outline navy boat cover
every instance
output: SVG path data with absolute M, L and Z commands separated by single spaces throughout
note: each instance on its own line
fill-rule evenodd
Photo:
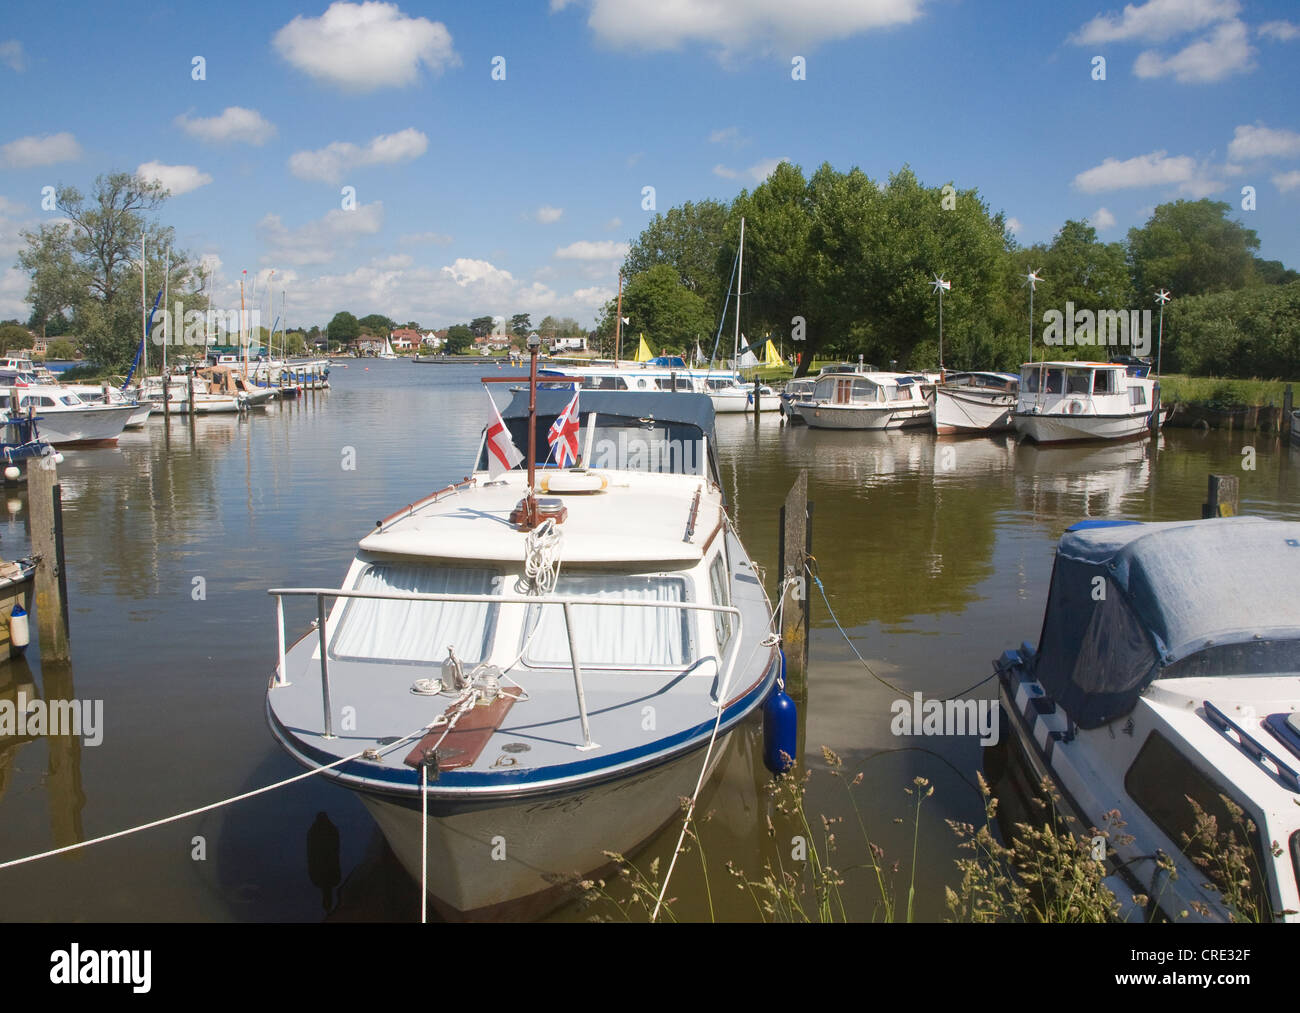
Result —
M 1185 522 L 1079 525 L 1066 532 L 1058 546 L 1039 648 L 1031 663 L 1033 676 L 1081 728 L 1095 728 L 1129 712 L 1142 691 L 1156 678 L 1300 671 L 1300 522 L 1238 517 Z

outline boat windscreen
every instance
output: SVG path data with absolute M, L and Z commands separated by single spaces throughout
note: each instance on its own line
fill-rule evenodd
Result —
M 474 664 L 485 658 L 498 606 L 487 602 L 448 602 L 354 598 L 348 599 L 331 638 L 330 656 L 348 660 L 396 663 L 437 663 L 447 657 L 448 645 L 452 645 L 461 661 Z M 383 563 L 371 563 L 356 581 L 355 591 L 478 595 L 499 594 L 500 575 L 491 570 L 438 566 L 422 563 Z
M 585 668 L 685 667 L 695 661 L 687 609 L 647 607 L 572 605 L 572 634 L 580 665 Z M 558 595 L 659 602 L 669 603 L 682 602 L 685 592 L 684 578 L 617 575 L 578 575 L 561 573 L 554 592 Z M 561 606 L 530 606 L 525 630 L 532 632 L 525 651 L 524 662 L 535 667 L 570 667 L 569 639 Z
M 703 475 L 706 457 L 704 437 L 700 429 L 687 423 L 632 419 L 597 415 L 589 465 L 594 468 L 667 474 Z M 536 459 L 538 468 L 555 467 L 554 455 L 547 441 L 547 434 L 554 419 L 538 415 L 536 429 Z M 528 421 L 525 417 L 504 420 L 515 445 L 523 454 L 527 447 Z M 586 451 L 590 413 L 582 414 L 578 443 L 580 455 Z M 486 445 L 476 467 L 487 471 Z

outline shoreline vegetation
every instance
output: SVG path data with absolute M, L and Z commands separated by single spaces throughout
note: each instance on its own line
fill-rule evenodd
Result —
M 767 822 L 768 837 L 782 842 L 760 870 L 744 870 L 731 861 L 711 864 L 700 830 L 709 814 L 690 819 L 679 862 L 699 863 L 710 921 L 717 921 L 713 898 L 721 889 L 746 891 L 761 922 L 852 922 L 841 887 L 851 885 L 873 899 L 872 922 L 916 922 L 917 889 L 941 892 L 948 922 L 1098 923 L 1166 920 L 1157 907 L 1160 898 L 1135 893 L 1121 901 L 1108 885 L 1110 865 L 1093 857 L 1097 837 L 1112 842 L 1123 838 L 1125 823 L 1118 811 L 1107 813 L 1102 827 L 1082 828 L 1066 813 L 1049 781 L 1041 782 L 1023 819 L 1012 822 L 998 815 L 1000 800 L 981 773 L 977 773 L 984 820 L 980 825 L 945 819 L 959 853 L 951 877 L 918 884 L 916 846 L 924 803 L 936 789 L 920 775 L 904 790 L 908 815 L 892 822 L 911 826 L 912 854 L 906 861 L 893 860 L 872 838 L 855 795 L 864 773 L 848 774 L 839 755 L 823 745 L 824 767 L 815 773 L 840 781 L 846 793 L 850 815 L 809 817 L 803 805 L 813 769 L 795 770 L 767 783 L 772 806 Z M 1247 843 L 1255 825 L 1227 800 L 1231 822 L 1224 827 L 1188 797 L 1191 832 L 1183 835 L 1183 850 L 1204 875 L 1206 888 L 1218 893 L 1235 924 L 1272 921 L 1271 909 L 1258 891 L 1261 879 L 1257 858 Z M 571 881 L 592 921 L 650 921 L 661 893 L 665 893 L 657 921 L 687 920 L 674 909 L 680 898 L 664 885 L 659 857 L 642 868 L 622 854 L 606 852 L 615 870 L 607 877 Z M 847 844 L 866 843 L 866 861 L 840 867 Z M 1176 879 L 1173 861 L 1162 856 L 1159 866 Z M 850 841 L 854 822 L 861 842 Z M 1209 907 L 1197 905 L 1197 914 L 1209 915 Z

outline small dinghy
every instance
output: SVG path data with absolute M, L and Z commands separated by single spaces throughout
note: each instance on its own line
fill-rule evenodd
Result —
M 1003 708 L 1035 779 L 1049 778 L 1085 833 L 1108 829 L 1107 818 L 1115 810 L 1126 824 L 1104 847 L 1113 874 L 1106 882 L 1122 905 L 1122 916 L 1140 920 L 1152 913 L 1133 904 L 1134 895 L 1144 895 L 1170 920 L 1299 920 L 1300 905 L 1300 582 L 1300 522 L 1239 517 L 1164 523 L 1092 521 L 1070 527 L 1059 543 L 1039 646 L 1007 651 L 995 663 Z M 1251 869 L 1241 897 L 1232 903 L 1198 863 L 1208 849 L 1196 838 L 1197 808 L 1216 821 L 1216 835 L 1235 834 Z M 1171 859 L 1176 878 L 1161 864 L 1161 854 Z

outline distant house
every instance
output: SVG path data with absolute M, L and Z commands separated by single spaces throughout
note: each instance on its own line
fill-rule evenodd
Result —
M 588 348 L 586 335 L 576 337 L 557 337 L 553 339 L 552 347 L 553 351 L 586 351 Z
M 408 328 L 401 328 L 392 331 L 390 337 L 391 344 L 395 350 L 407 350 L 421 345 L 424 337 L 419 330 Z
M 385 347 L 385 342 L 374 338 L 363 338 L 357 341 L 357 349 L 361 354 L 378 353 L 383 351 Z
M 489 335 L 474 338 L 474 345 L 477 350 L 499 351 L 510 347 L 510 340 L 508 335 L 489 334 Z
M 421 345 L 428 348 L 437 349 L 445 342 L 447 334 L 446 330 L 440 331 L 431 331 L 423 335 L 421 339 Z

